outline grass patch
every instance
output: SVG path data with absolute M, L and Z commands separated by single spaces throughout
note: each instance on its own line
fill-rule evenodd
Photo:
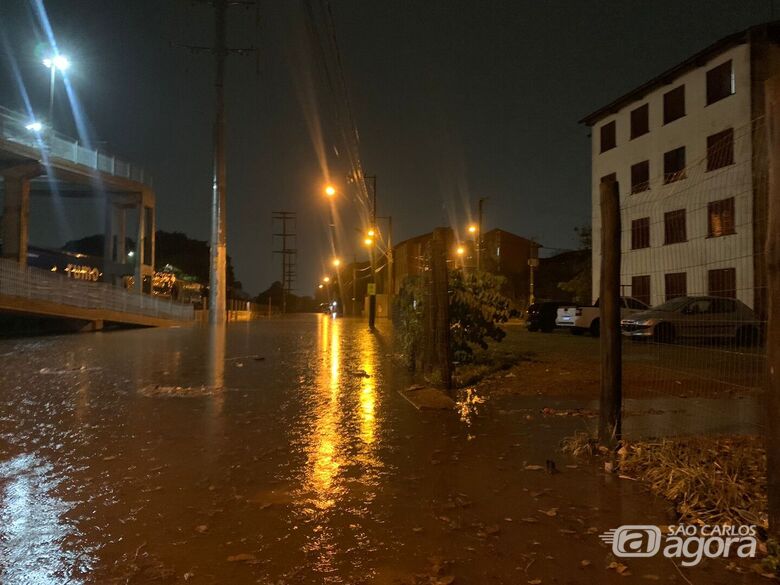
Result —
M 499 344 L 494 344 L 486 350 L 476 352 L 472 361 L 456 365 L 454 379 L 456 387 L 470 386 L 495 373 L 508 370 L 524 359 L 528 359 L 526 355 L 496 347 Z
M 619 452 L 621 472 L 646 482 L 654 492 L 673 502 L 680 518 L 683 522 L 708 524 L 752 524 L 767 527 L 766 462 L 765 454 L 758 437 L 723 437 L 701 438 L 669 438 L 658 442 L 626 443 Z
M 673 503 L 680 521 L 693 524 L 751 524 L 767 528 L 766 459 L 764 450 L 759 437 L 683 437 L 651 441 L 624 442 L 617 454 L 620 473 L 644 482 L 652 492 L 663 497 Z M 573 455 L 590 456 L 600 453 L 596 440 L 584 432 L 563 441 L 562 450 Z

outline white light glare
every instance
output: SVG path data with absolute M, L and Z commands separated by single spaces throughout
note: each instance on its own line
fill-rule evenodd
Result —
M 40 122 L 36 121 L 33 121 L 25 126 L 25 127 L 28 131 L 35 132 L 40 132 L 42 130 L 43 126 Z
M 61 71 L 65 71 L 69 68 L 71 64 L 68 58 L 62 55 L 57 55 L 52 58 L 44 58 L 43 63 L 48 69 L 53 67 Z

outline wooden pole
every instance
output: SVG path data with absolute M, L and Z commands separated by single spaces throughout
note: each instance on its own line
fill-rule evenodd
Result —
M 603 445 L 614 448 L 621 438 L 622 428 L 622 366 L 620 320 L 620 275 L 621 253 L 621 229 L 619 187 L 616 181 L 601 182 L 600 189 L 601 221 L 601 249 L 600 308 L 601 394 L 599 440 Z
M 432 266 L 433 296 L 435 300 L 434 329 L 435 333 L 434 344 L 435 360 L 438 366 L 443 386 L 449 391 L 452 387 L 452 363 L 450 346 L 448 274 L 446 252 L 446 229 L 436 228 L 433 233 L 432 244 Z
M 767 355 L 767 386 L 765 390 L 765 441 L 767 460 L 767 482 L 769 533 L 776 538 L 780 538 L 780 76 L 775 76 L 765 82 L 766 126 L 768 153 L 768 208 L 765 253 L 767 284 L 766 298 L 768 306 L 767 335 L 766 339 Z

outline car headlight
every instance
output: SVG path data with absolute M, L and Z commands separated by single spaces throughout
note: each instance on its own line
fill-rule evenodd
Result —
M 652 326 L 656 325 L 659 321 L 660 320 L 653 318 L 649 318 L 651 319 L 639 320 L 635 322 L 636 325 L 645 326 Z

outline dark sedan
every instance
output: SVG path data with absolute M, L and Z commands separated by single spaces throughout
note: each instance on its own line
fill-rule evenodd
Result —
M 529 306 L 527 311 L 526 326 L 529 331 L 534 332 L 538 331 L 547 332 L 552 332 L 555 327 L 555 321 L 558 307 L 567 306 L 571 304 L 570 302 L 556 301 L 548 301 L 535 303 Z

